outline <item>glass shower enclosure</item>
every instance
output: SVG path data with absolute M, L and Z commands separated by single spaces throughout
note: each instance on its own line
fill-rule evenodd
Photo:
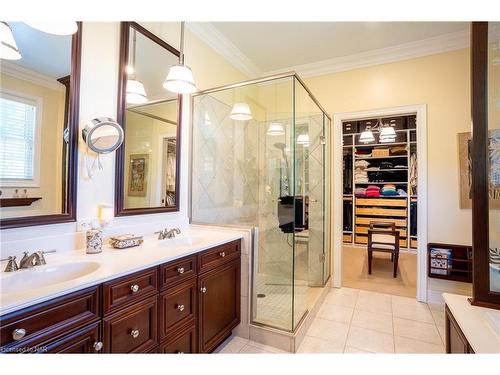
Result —
M 255 228 L 252 254 L 251 297 L 251 323 L 293 332 L 306 314 L 319 289 L 325 285 L 330 275 L 330 248 L 327 228 L 329 224 L 329 195 L 327 138 L 331 120 L 295 72 L 207 90 L 194 94 L 192 100 L 191 221 L 197 223 L 243 225 Z

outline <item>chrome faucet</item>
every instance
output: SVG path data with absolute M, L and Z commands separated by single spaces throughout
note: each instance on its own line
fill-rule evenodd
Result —
M 28 256 L 28 252 L 24 252 L 24 257 L 20 260 L 19 264 L 19 268 L 22 269 L 31 268 L 35 266 L 40 264 L 40 256 L 38 252 L 35 252 Z
M 158 234 L 158 240 L 169 239 L 173 238 L 177 235 L 181 233 L 180 229 L 176 228 L 174 228 L 169 230 L 166 228 L 160 231 L 154 233 L 157 234 Z
M 8 261 L 8 262 L 4 270 L 4 272 L 10 272 L 17 271 L 19 268 L 16 262 L 16 256 L 9 256 L 8 258 L 2 259 L 0 261 Z
M 40 265 L 45 265 L 46 261 L 44 255 L 44 254 L 57 252 L 55 250 L 48 251 L 39 251 L 35 252 L 28 256 L 28 252 L 24 252 L 23 258 L 19 261 L 19 267 L 16 263 L 16 256 L 10 256 L 5 259 L 1 259 L 1 261 L 9 261 L 4 271 L 5 272 L 11 272 L 16 271 L 20 269 L 25 269 Z

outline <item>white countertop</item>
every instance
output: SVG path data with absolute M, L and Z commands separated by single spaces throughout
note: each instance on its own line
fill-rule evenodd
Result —
M 485 308 L 471 305 L 468 300 L 467 296 L 445 293 L 444 292 L 443 297 L 447 305 L 475 353 L 500 353 L 500 310 Z
M 46 265 L 31 268 L 8 273 L 3 272 L 4 262 L 0 274 L 0 316 L 71 292 L 72 292 L 96 285 L 106 281 L 193 254 L 221 244 L 242 238 L 242 234 L 236 231 L 210 227 L 202 228 L 195 226 L 186 230 L 179 236 L 173 240 L 168 239 L 159 241 L 156 236 L 144 237 L 144 243 L 140 246 L 124 249 L 114 249 L 109 246 L 104 246 L 102 252 L 98 254 L 86 254 L 85 250 L 63 251 L 52 254 L 45 254 Z M 83 276 L 66 281 L 38 286 L 33 284 L 33 275 L 38 272 L 47 275 L 51 272 L 58 272 L 58 267 L 63 267 L 72 264 L 90 266 L 96 270 Z M 11 292 L 7 289 L 16 283 L 23 286 L 20 291 Z

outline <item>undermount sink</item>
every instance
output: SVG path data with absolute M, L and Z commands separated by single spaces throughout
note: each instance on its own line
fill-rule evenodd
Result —
M 49 285 L 56 284 L 76 279 L 89 274 L 97 270 L 101 266 L 96 262 L 76 262 L 57 265 L 48 265 L 38 266 L 28 269 L 24 269 L 16 271 L 9 275 L 6 275 L 0 279 L 1 285 L 0 289 L 2 294 L 15 293 L 44 287 Z
M 199 244 L 203 241 L 202 237 L 198 236 L 185 235 L 181 235 L 173 238 L 168 239 L 160 240 L 160 243 L 165 246 L 195 246 Z

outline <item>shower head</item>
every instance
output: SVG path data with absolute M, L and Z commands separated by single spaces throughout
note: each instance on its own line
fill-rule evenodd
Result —
M 285 143 L 277 142 L 279 143 L 275 143 L 274 146 L 276 148 L 282 151 L 284 151 L 286 147 L 286 144 Z

